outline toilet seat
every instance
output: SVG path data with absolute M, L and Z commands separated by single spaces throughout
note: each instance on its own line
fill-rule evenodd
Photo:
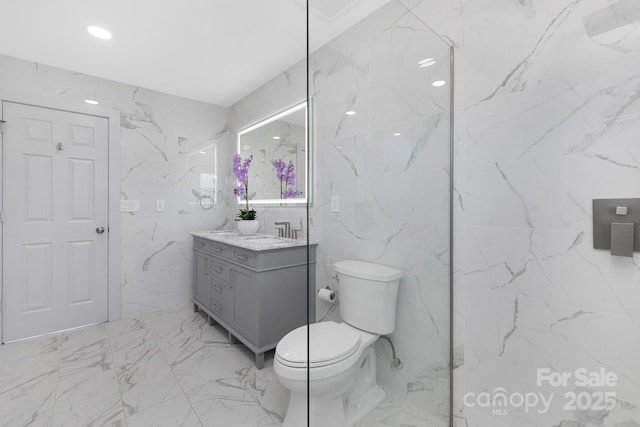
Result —
M 348 358 L 359 350 L 361 343 L 361 334 L 346 324 L 326 321 L 299 327 L 286 335 L 278 344 L 276 348 L 276 357 L 283 365 L 295 368 L 316 368 L 336 364 Z M 307 357 L 307 330 L 310 334 L 311 340 L 309 345 L 310 355 Z

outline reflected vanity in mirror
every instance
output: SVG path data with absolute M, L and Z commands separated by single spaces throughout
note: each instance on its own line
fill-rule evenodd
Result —
M 305 204 L 309 200 L 308 187 L 309 169 L 307 157 L 308 148 L 307 133 L 307 102 L 301 102 L 266 119 L 252 125 L 238 132 L 237 151 L 242 158 L 253 157 L 249 173 L 250 189 L 250 204 L 289 204 L 294 205 Z

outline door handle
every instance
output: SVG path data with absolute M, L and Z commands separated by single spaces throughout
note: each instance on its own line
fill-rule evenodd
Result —
M 101 234 L 105 231 L 105 228 L 101 226 L 96 228 L 96 233 Z

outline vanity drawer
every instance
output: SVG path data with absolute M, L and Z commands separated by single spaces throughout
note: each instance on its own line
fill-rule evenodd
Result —
M 216 259 L 210 259 L 208 263 L 208 274 L 228 282 L 229 280 L 229 266 L 226 262 L 220 261 Z
M 209 240 L 200 238 L 194 238 L 194 248 L 200 250 L 219 256 L 229 257 L 229 247 L 223 244 Z
M 194 238 L 193 244 L 195 249 L 206 250 L 207 250 L 209 242 L 207 240 L 199 238 Z
M 248 250 L 239 249 L 234 247 L 235 248 L 231 248 L 231 253 L 229 257 L 230 259 L 239 264 L 246 265 L 252 267 L 256 267 L 257 262 L 256 261 L 256 256 L 255 252 Z
M 212 312 L 217 315 L 221 318 L 223 319 L 227 319 L 228 317 L 228 305 L 218 300 L 212 298 L 212 302 L 211 307 Z
M 211 280 L 211 294 L 214 300 L 217 300 L 224 303 L 228 301 L 229 292 L 230 288 L 229 284 L 221 281 L 215 280 Z

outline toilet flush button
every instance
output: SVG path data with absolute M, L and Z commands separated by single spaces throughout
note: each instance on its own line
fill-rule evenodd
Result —
M 627 215 L 628 213 L 628 207 L 624 206 L 617 206 L 616 209 L 616 215 Z

